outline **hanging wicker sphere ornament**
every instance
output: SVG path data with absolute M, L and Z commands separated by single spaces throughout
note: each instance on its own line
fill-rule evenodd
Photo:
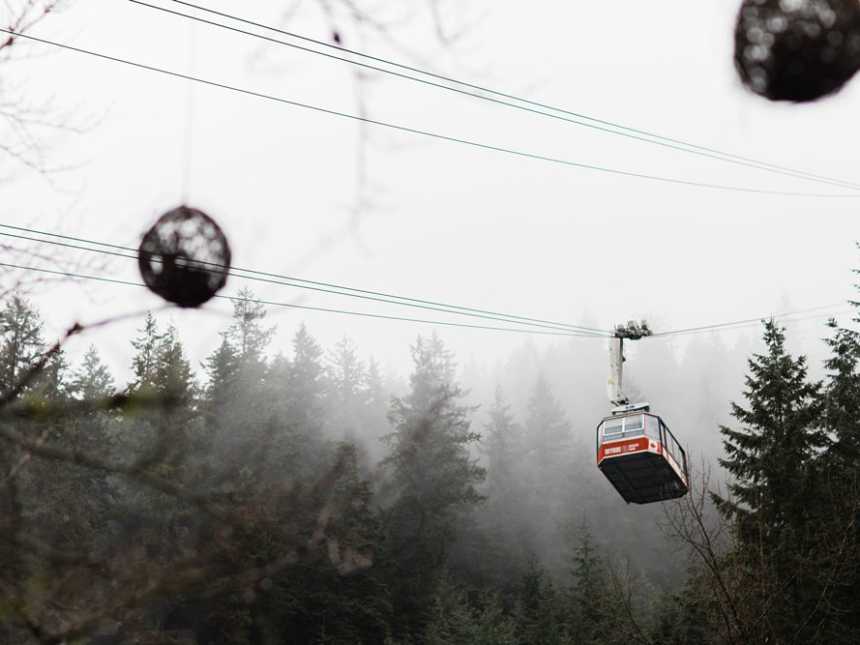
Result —
M 735 33 L 735 65 L 743 83 L 754 92 L 774 101 L 808 102 L 836 92 L 860 69 L 860 0 L 744 0 L 739 13 Z
M 140 272 L 147 287 L 162 298 L 183 308 L 196 308 L 208 301 L 225 286 L 231 263 L 231 251 L 225 235 L 216 222 L 202 211 L 185 206 L 181 206 L 162 215 L 144 235 L 140 244 L 138 258 Z

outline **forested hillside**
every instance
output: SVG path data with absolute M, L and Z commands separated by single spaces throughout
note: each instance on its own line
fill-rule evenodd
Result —
M 594 465 L 594 426 L 606 412 L 602 344 L 571 342 L 543 355 L 529 345 L 467 391 L 460 383 L 457 361 L 439 336 L 418 337 L 410 348 L 413 366 L 405 386 L 387 383 L 378 365 L 347 338 L 325 350 L 302 325 L 289 348 L 274 347 L 265 308 L 246 290 L 235 303 L 233 320 L 202 366 L 190 364 L 177 329 L 149 313 L 131 344 L 131 381 L 119 382 L 102 363 L 97 343 L 76 364 L 46 346 L 41 315 L 22 294 L 7 297 L 0 315 L 2 524 L 0 607 L 3 643 L 427 643 L 547 644 L 584 643 L 856 643 L 860 637 L 860 334 L 834 325 L 820 329 L 829 355 L 823 382 L 811 380 L 805 358 L 786 351 L 786 330 L 765 320 L 760 350 L 748 357 L 744 394 L 730 402 L 731 378 L 715 376 L 743 369 L 717 340 L 692 344 L 681 362 L 666 346 L 642 346 L 633 375 L 691 451 L 694 487 L 682 500 L 640 507 L 625 505 Z

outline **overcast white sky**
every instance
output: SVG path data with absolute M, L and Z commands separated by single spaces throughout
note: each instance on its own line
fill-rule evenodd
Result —
M 355 192 L 356 124 L 208 87 L 196 87 L 190 203 L 213 214 L 230 236 L 236 265 L 500 311 L 607 327 L 628 318 L 648 318 L 656 328 L 683 327 L 839 302 L 851 296 L 859 199 L 749 195 L 662 184 L 580 170 L 388 132 L 376 132 L 368 166 L 379 207 L 365 214 L 357 235 L 343 233 Z M 581 112 L 772 162 L 858 182 L 857 110 L 860 79 L 834 97 L 809 106 L 777 106 L 742 91 L 730 63 L 735 1 L 507 2 L 471 0 L 467 12 L 451 1 L 446 13 L 453 25 L 483 14 L 460 47 L 441 53 L 425 14 L 396 35 L 440 71 Z M 55 148 L 55 159 L 84 163 L 59 181 L 76 192 L 73 197 L 23 173 L 0 187 L 0 217 L 4 223 L 30 224 L 113 243 L 132 244 L 157 215 L 180 201 L 187 83 L 73 53 L 38 50 L 49 55 L 14 68 L 29 92 L 104 118 L 93 131 Z M 702 181 L 794 191 L 838 193 L 827 186 L 719 163 L 393 79 L 374 81 L 367 100 L 372 117 L 447 134 L 620 169 Z M 195 31 L 195 75 L 320 106 L 355 112 L 355 89 L 347 65 L 199 25 Z M 85 0 L 44 22 L 34 34 L 181 72 L 189 71 L 189 23 L 121 0 Z M 409 343 L 428 326 L 276 310 L 277 344 L 285 346 L 301 319 L 325 345 L 346 334 L 389 366 L 405 372 Z M 85 288 L 64 286 L 39 295 L 38 301 L 53 329 L 158 303 L 141 289 L 87 284 Z M 495 362 L 524 340 L 518 335 L 444 328 L 440 333 L 462 359 Z M 196 361 L 215 347 L 226 317 L 192 312 L 171 314 Z M 287 0 L 199 0 L 203 5 L 277 23 Z M 131 322 L 76 343 L 77 351 L 92 339 L 118 368 L 128 363 Z M 410 310 L 306 293 L 305 304 L 409 315 Z M 313 9 L 313 0 L 287 27 L 323 39 L 329 32 Z M 251 285 L 264 299 L 293 300 L 300 294 L 285 287 Z M 115 261 L 109 274 L 136 280 L 134 262 Z M 394 54 L 381 41 L 371 39 L 364 48 L 383 55 Z M 230 311 L 223 301 L 209 309 Z M 227 294 L 242 286 L 233 279 Z

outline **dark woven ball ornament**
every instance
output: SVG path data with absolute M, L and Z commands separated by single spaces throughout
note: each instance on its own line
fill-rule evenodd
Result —
M 860 69 L 860 0 L 744 0 L 739 13 L 735 33 L 735 65 L 744 84 L 754 92 L 774 101 L 808 102 L 836 92 Z
M 165 300 L 185 308 L 196 308 L 208 301 L 225 285 L 231 262 L 231 251 L 225 235 L 216 222 L 202 211 L 185 206 L 181 206 L 162 215 L 144 235 L 139 248 L 138 259 L 140 272 L 147 287 Z

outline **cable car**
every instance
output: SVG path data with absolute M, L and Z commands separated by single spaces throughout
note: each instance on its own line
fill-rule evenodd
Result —
M 603 419 L 597 428 L 597 464 L 599 468 L 627 503 L 644 504 L 681 497 L 687 493 L 689 486 L 686 453 L 660 417 L 651 413 L 649 404 L 623 405 L 613 410 L 612 415 Z
M 609 400 L 617 407 L 611 410 L 611 416 L 604 418 L 597 427 L 597 465 L 627 503 L 644 504 L 681 497 L 689 491 L 689 480 L 686 453 L 660 417 L 651 413 L 648 403 L 630 404 L 622 389 L 624 354 L 624 339 L 635 340 L 652 335 L 646 323 L 629 322 L 626 326 L 618 326 L 610 342 L 610 375 L 608 383 Z

